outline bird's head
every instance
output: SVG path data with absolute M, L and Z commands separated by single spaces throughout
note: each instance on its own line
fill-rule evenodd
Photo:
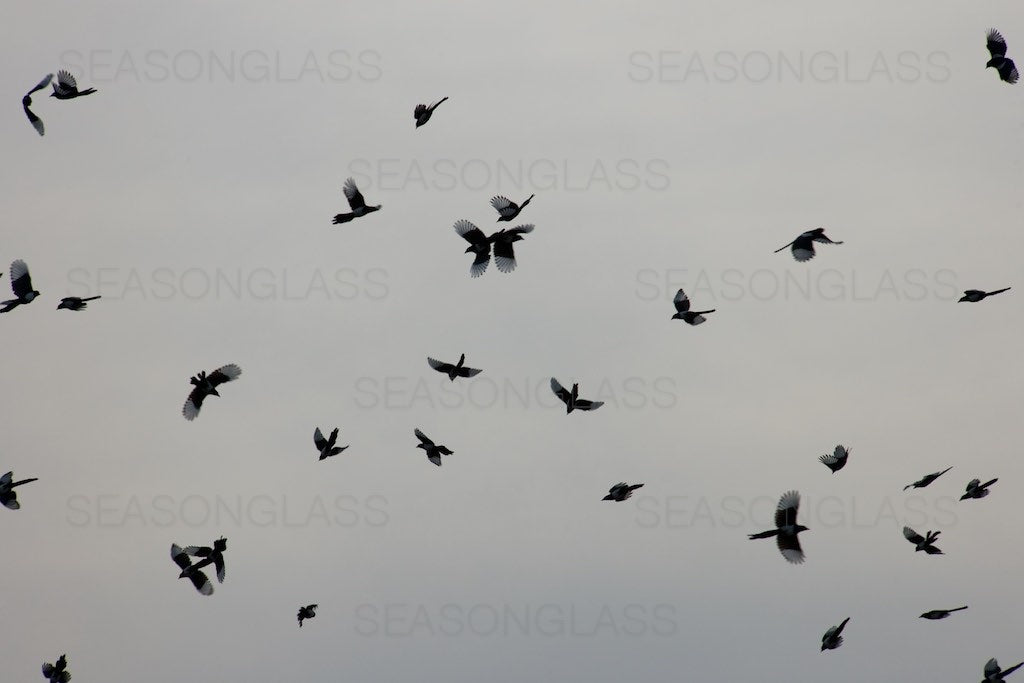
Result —
M 602 500 L 606 501 L 610 500 L 614 500 L 614 498 L 611 494 L 607 494 Z
M 209 391 L 209 395 L 220 397 L 220 395 L 216 388 L 212 387 L 211 387 Z
M 427 445 L 423 443 L 420 443 L 415 447 L 426 450 L 427 449 Z
M 191 566 L 182 570 L 178 577 L 179 579 L 188 577 L 191 572 Z
M 958 302 L 962 302 L 969 301 L 969 298 L 966 296 L 962 296 L 958 301 Z
M 227 549 L 227 542 L 226 538 L 222 536 L 214 542 L 214 550 L 222 552 Z
M 66 308 L 70 308 L 70 305 L 68 301 L 63 301 L 58 305 L 57 310 L 58 310 Z
M 796 533 L 798 533 L 809 530 L 809 528 L 805 526 L 801 525 L 795 525 L 794 528 Z
M 997 58 L 993 57 L 986 64 L 986 68 L 992 67 L 994 68 L 998 67 L 996 62 Z

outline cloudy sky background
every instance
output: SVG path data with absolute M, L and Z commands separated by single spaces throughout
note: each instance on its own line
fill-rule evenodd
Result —
M 40 480 L 19 490 L 22 511 L 2 511 L 6 586 L 0 594 L 6 675 L 24 681 L 64 651 L 76 680 L 429 681 L 698 680 L 970 680 L 993 655 L 1006 667 L 1023 659 L 1024 620 L 1016 608 L 1022 557 L 1011 534 L 1019 475 L 1020 337 L 1024 323 L 1017 290 L 977 305 L 956 304 L 961 289 L 1020 286 L 1023 91 L 986 70 L 985 29 L 999 27 L 1018 61 L 1024 58 L 1024 23 L 1015 2 L 972 7 L 920 3 L 559 3 L 176 3 L 170 8 L 42 2 L 8 7 L 3 23 L 0 194 L 7 212 L 0 260 L 26 259 L 42 298 L 3 317 L 3 470 Z M 470 280 L 457 218 L 495 230 L 494 193 L 518 200 L 537 194 L 520 219 L 537 227 L 517 248 L 518 270 Z M 169 544 L 205 544 L 227 535 L 227 580 L 207 599 L 177 579 Z M 776 499 L 789 488 L 803 493 L 805 566 L 788 566 L 770 541 L 747 541 L 746 534 L 768 528 Z M 39 139 L 17 101 L 42 76 L 62 67 L 99 93 L 71 103 L 35 96 L 48 133 Z M 234 361 L 244 372 L 190 424 L 180 417 L 190 375 Z M 823 246 L 807 265 L 773 250 L 819 224 L 844 246 Z M 596 413 L 566 415 L 546 387 L 550 376 L 608 403 Z M 380 213 L 332 227 L 349 175 Z M 426 366 L 426 355 L 455 361 L 461 353 L 484 374 L 455 386 Z M 715 314 L 699 329 L 670 320 L 678 287 Z M 314 427 L 340 427 L 344 456 L 318 463 L 311 438 Z M 914 553 L 899 529 L 942 529 L 943 557 Z M 414 426 L 456 451 L 437 469 L 415 447 Z M 835 476 L 815 460 L 841 442 L 853 448 L 849 466 Z M 985 501 L 956 501 L 969 478 L 1000 478 Z M 820 655 L 820 634 L 849 615 L 843 648 Z M 647 483 L 628 503 L 599 501 L 619 480 Z M 69 294 L 104 296 L 80 314 L 53 310 Z M 413 106 L 449 96 L 425 127 L 414 130 Z M 924 491 L 902 493 L 903 485 L 952 464 L 953 470 Z M 942 623 L 917 619 L 921 611 L 971 605 Z M 319 602 L 318 618 L 296 629 L 298 605 Z

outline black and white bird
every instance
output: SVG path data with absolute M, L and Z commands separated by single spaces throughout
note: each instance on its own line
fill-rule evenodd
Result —
M 534 225 L 530 224 L 517 226 L 511 229 L 502 229 L 487 237 L 477 226 L 467 220 L 461 219 L 454 224 L 455 231 L 471 245 L 465 249 L 465 253 L 473 253 L 475 257 L 470 269 L 471 277 L 478 277 L 484 273 L 489 265 L 492 246 L 494 251 L 494 259 L 499 271 L 506 273 L 512 272 L 517 266 L 514 251 L 514 242 L 524 240 L 523 235 L 532 232 Z
M 17 494 L 13 489 L 24 484 L 30 483 L 38 480 L 38 478 L 31 478 L 22 480 L 17 482 L 13 481 L 13 472 L 8 471 L 0 479 L 0 504 L 9 509 L 14 510 L 20 509 L 20 504 L 17 499 Z
M 980 683 L 998 683 L 1004 681 L 1004 677 L 1024 666 L 1024 661 L 1004 670 L 1000 668 L 996 659 L 992 658 L 984 665 L 984 680 Z
M 241 373 L 239 366 L 234 364 L 227 364 L 208 374 L 203 370 L 189 380 L 194 387 L 183 406 L 183 416 L 190 421 L 195 419 L 198 415 L 204 400 L 208 396 L 220 396 L 217 390 L 218 385 L 237 379 Z
M 949 467 L 939 472 L 931 473 L 912 483 L 905 486 L 903 490 L 913 487 L 914 488 L 923 488 L 928 486 L 941 476 L 953 468 Z
M 450 455 L 454 453 L 445 446 L 436 444 L 419 429 L 415 428 L 414 433 L 421 443 L 416 446 L 422 449 L 426 452 L 429 461 L 438 466 L 442 466 L 441 455 Z
M 334 428 L 331 433 L 329 438 L 324 438 L 319 426 L 314 431 L 314 443 L 319 453 L 319 460 L 321 461 L 329 457 L 335 456 L 339 454 L 350 446 L 337 447 L 336 444 L 338 436 L 339 428 Z
M 621 502 L 631 497 L 633 491 L 644 486 L 644 483 L 629 485 L 624 482 L 620 482 L 611 487 L 608 494 L 601 500 Z
M 532 232 L 534 228 L 534 224 L 523 224 L 510 229 L 502 229 L 490 236 L 489 240 L 493 243 L 495 265 L 501 273 L 511 273 L 517 266 L 513 246 L 515 242 L 524 240 L 523 235 Z
M 52 84 L 53 91 L 50 96 L 62 100 L 66 100 L 88 95 L 93 94 L 97 90 L 94 88 L 88 88 L 79 92 L 75 78 L 65 70 L 61 70 L 57 72 L 57 82 Z
M 845 626 L 851 618 L 847 617 L 839 625 L 830 627 L 822 637 L 821 651 L 836 649 L 842 645 L 843 641 L 841 634 Z
M 53 664 L 45 662 L 42 666 L 42 675 L 51 683 L 67 683 L 72 677 L 69 671 L 67 671 L 67 664 L 66 655 L 62 654 Z
M 34 93 L 47 87 L 53 78 L 54 74 L 50 73 L 26 94 L 22 99 L 23 109 L 28 119 L 39 135 L 43 136 L 45 132 L 43 121 L 31 111 L 32 100 L 31 95 Z
M 555 378 L 551 378 L 550 382 L 550 386 L 553 392 L 566 406 L 566 415 L 576 410 L 587 411 L 596 410 L 605 403 L 602 401 L 592 401 L 578 398 L 578 383 L 573 383 L 571 391 L 565 389 Z
M 304 606 L 300 606 L 297 616 L 299 626 L 301 629 L 303 620 L 307 619 L 311 619 L 316 616 L 315 611 L 318 607 L 317 603 Z
M 992 296 L 1009 290 L 1012 287 L 1008 287 L 990 292 L 988 292 L 973 289 L 964 291 L 964 295 L 957 301 L 962 302 L 978 302 L 989 296 Z
M 803 233 L 792 242 L 776 250 L 775 254 L 791 246 L 792 256 L 799 262 L 803 262 L 812 259 L 815 255 L 814 242 L 825 244 L 844 244 L 840 241 L 833 241 L 824 235 L 824 228 L 818 228 Z
M 826 454 L 819 457 L 819 461 L 824 464 L 834 473 L 841 469 L 846 465 L 850 450 L 846 447 L 842 445 L 837 445 L 832 454 Z
M 0 313 L 5 313 L 20 305 L 31 303 L 41 293 L 33 289 L 29 271 L 26 263 L 19 259 L 12 262 L 10 269 L 11 288 L 16 298 L 1 302 Z
M 434 110 L 442 103 L 449 98 L 446 96 L 435 103 L 428 106 L 423 104 L 418 104 L 414 110 L 414 116 L 416 123 L 415 127 L 417 128 L 425 124 L 429 121 Z
M 800 496 L 797 491 L 791 490 L 782 495 L 777 506 L 774 519 L 776 528 L 755 534 L 748 534 L 750 540 L 776 537 L 779 550 L 785 559 L 790 563 L 797 564 L 803 563 L 805 559 L 797 534 L 810 529 L 797 523 L 797 518 L 800 500 Z
M 931 610 L 924 613 L 918 617 L 931 620 L 938 620 L 947 618 L 954 612 L 964 610 L 968 608 L 966 605 L 961 607 L 947 610 Z
M 172 544 L 170 552 L 171 558 L 181 570 L 178 578 L 187 577 L 199 593 L 206 596 L 211 595 L 214 591 L 214 587 L 206 575 L 202 571 L 194 569 L 191 560 L 181 547 L 176 544 Z
M 923 537 L 910 527 L 904 525 L 903 530 L 903 534 L 908 541 L 915 545 L 915 552 L 924 550 L 928 555 L 939 554 L 945 554 L 933 544 L 937 539 L 941 532 L 937 531 L 927 531 L 925 536 Z
M 979 499 L 988 496 L 990 492 L 987 488 L 997 482 L 999 478 L 995 478 L 982 484 L 979 479 L 975 478 L 970 481 L 966 486 L 964 495 L 961 496 L 960 500 L 973 499 Z
M 986 45 L 990 55 L 990 59 L 986 64 L 986 68 L 992 67 L 996 69 L 1001 80 L 1010 84 L 1016 84 L 1019 78 L 1019 73 L 1013 61 L 1005 56 L 1007 51 L 1007 45 L 1002 35 L 995 28 L 988 30 Z
M 199 571 L 209 565 L 214 565 L 218 582 L 223 583 L 226 572 L 224 556 L 227 546 L 227 538 L 221 537 L 214 541 L 213 546 L 188 546 L 183 549 L 184 554 L 194 557 L 203 558 L 199 561 L 184 569 L 178 578 L 183 578 L 190 573 Z
M 448 376 L 451 382 L 457 377 L 471 378 L 482 372 L 482 370 L 464 366 L 465 358 L 465 354 L 461 354 L 459 360 L 456 364 L 440 361 L 430 357 L 427 358 L 430 367 L 439 372 Z
M 63 309 L 74 311 L 80 311 L 87 308 L 87 302 L 102 298 L 98 295 L 96 296 L 82 298 L 73 296 L 71 297 L 63 297 L 57 308 L 58 310 Z
M 499 214 L 498 222 L 505 221 L 510 221 L 516 218 L 519 214 L 530 202 L 535 195 L 531 194 L 522 204 L 517 204 L 506 197 L 502 196 L 496 196 L 491 199 L 491 205 Z
M 674 298 L 673 301 L 677 312 L 672 316 L 672 319 L 680 319 L 692 326 L 698 325 L 706 321 L 705 315 L 713 312 L 717 309 L 711 309 L 703 311 L 690 311 L 691 303 L 684 290 L 680 288 Z
M 351 221 L 356 218 L 381 209 L 381 205 L 371 206 L 366 204 L 364 197 L 357 187 L 353 179 L 349 177 L 342 188 L 352 212 L 334 215 L 333 224 L 343 224 Z

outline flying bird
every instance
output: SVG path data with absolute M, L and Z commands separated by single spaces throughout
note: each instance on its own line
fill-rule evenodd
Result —
M 1019 78 L 1019 73 L 1013 61 L 1006 57 L 1007 45 L 1003 37 L 995 28 L 988 30 L 987 37 L 987 48 L 990 54 L 990 59 L 986 64 L 986 68 L 992 67 L 996 69 L 1001 80 L 1010 84 L 1016 84 Z
M 964 296 L 959 299 L 959 302 L 978 302 L 986 298 L 1009 290 L 1011 287 L 1005 288 L 989 292 L 973 289 L 964 291 Z
M 498 222 L 505 221 L 510 221 L 516 218 L 519 214 L 530 202 L 535 195 L 531 194 L 521 205 L 515 203 L 503 196 L 496 196 L 491 199 L 491 205 L 499 214 Z
M 620 482 L 609 489 L 609 494 L 605 496 L 602 500 L 609 500 L 619 502 L 623 501 L 631 497 L 633 491 L 644 486 L 643 483 L 633 485 L 629 485 L 624 482 Z
M 227 364 L 208 374 L 203 370 L 189 380 L 194 387 L 183 406 L 183 416 L 190 421 L 195 419 L 198 415 L 204 400 L 208 396 L 220 396 L 216 388 L 223 383 L 237 379 L 241 373 L 241 369 L 236 364 Z
M 911 528 L 905 525 L 903 529 L 903 534 L 908 541 L 915 545 L 915 552 L 924 550 L 928 555 L 945 553 L 933 545 L 937 538 L 941 532 L 937 532 L 927 531 L 925 537 L 923 537 Z
M 339 429 L 335 427 L 330 435 L 329 439 L 325 439 L 319 427 L 316 427 L 314 435 L 314 443 L 319 453 L 319 460 L 323 460 L 329 457 L 339 454 L 350 446 L 338 447 L 336 445 Z
M 923 488 L 928 486 L 938 478 L 953 468 L 949 467 L 944 470 L 926 475 L 919 480 L 905 486 L 903 490 L 913 487 L 914 488 Z
M 796 523 L 800 500 L 799 492 L 792 490 L 782 495 L 777 506 L 774 520 L 776 528 L 747 536 L 752 540 L 772 537 L 776 537 L 779 550 L 785 559 L 790 563 L 797 564 L 804 563 L 805 557 L 799 542 L 798 534 L 809 529 Z
M 420 430 L 416 428 L 413 434 L 422 442 L 416 446 L 422 449 L 426 452 L 429 461 L 438 466 L 442 466 L 441 455 L 450 455 L 454 453 L 444 445 L 437 445 Z
M 845 626 L 850 619 L 848 616 L 839 625 L 830 627 L 822 637 L 821 651 L 835 649 L 841 646 L 843 642 L 843 638 L 841 634 Z
M 466 248 L 464 253 L 473 253 L 475 257 L 470 269 L 471 277 L 478 277 L 484 273 L 489 265 L 492 246 L 493 246 L 495 260 L 498 270 L 504 273 L 510 273 L 516 268 L 516 264 L 513 243 L 524 239 L 522 235 L 532 232 L 534 225 L 530 224 L 518 226 L 511 229 L 502 229 L 487 237 L 477 226 L 467 220 L 461 219 L 454 224 L 455 231 L 471 245 Z
M 961 607 L 948 610 L 931 610 L 921 614 L 919 618 L 934 620 L 944 619 L 950 616 L 954 612 L 964 610 L 968 608 L 968 606 Z
M 66 683 L 71 680 L 72 676 L 66 669 L 67 665 L 66 655 L 62 654 L 54 664 L 44 663 L 42 666 L 42 675 L 52 683 Z
M 463 377 L 467 378 L 474 377 L 483 370 L 464 366 L 465 354 L 461 354 L 457 364 L 453 364 L 437 360 L 430 357 L 427 358 L 430 367 L 443 374 L 447 374 L 452 382 L 457 377 Z
M 227 547 L 227 539 L 222 537 L 213 542 L 213 547 L 207 546 L 187 546 L 182 551 L 187 555 L 202 558 L 201 560 L 184 569 L 178 578 L 182 578 L 191 573 L 196 572 L 212 564 L 214 565 L 217 577 L 219 583 L 223 583 L 225 576 L 225 564 L 223 554 Z
M 304 619 L 311 619 L 316 616 L 315 611 L 319 605 L 315 604 L 311 604 L 306 606 L 300 606 L 297 616 L 299 628 L 301 628 Z
M 25 95 L 22 100 L 23 109 L 28 119 L 39 135 L 43 136 L 45 131 L 43 121 L 28 108 L 32 105 L 32 94 L 47 87 L 53 78 L 54 74 L 50 73 Z
M 988 496 L 990 492 L 988 487 L 997 482 L 997 477 L 983 484 L 976 477 L 967 484 L 964 495 L 961 496 L 960 500 L 973 499 L 979 499 Z
M 592 401 L 578 398 L 578 383 L 573 383 L 571 392 L 565 389 L 555 378 L 551 378 L 550 382 L 550 386 L 555 395 L 566 405 L 566 414 L 570 414 L 574 410 L 588 411 L 595 410 L 603 405 L 604 401 Z
M 1001 670 L 996 659 L 992 658 L 985 664 L 984 673 L 985 679 L 980 683 L 996 683 L 1004 681 L 1004 677 L 1024 666 L 1024 661 L 1005 670 Z
M 341 224 L 346 223 L 356 218 L 381 209 L 381 205 L 371 206 L 367 205 L 362 194 L 358 189 L 353 179 L 350 177 L 346 181 L 343 187 L 343 192 L 346 197 L 351 210 L 351 213 L 337 214 L 333 220 L 333 224 Z
M 201 571 L 194 569 L 189 557 L 180 546 L 176 544 L 172 544 L 170 553 L 172 559 L 181 570 L 178 578 L 187 577 L 199 593 L 203 595 L 208 596 L 212 594 L 214 590 L 213 586 L 206 575 Z
M 84 298 L 72 296 L 73 297 L 63 297 L 57 309 L 66 309 L 74 311 L 80 311 L 87 308 L 87 302 L 102 298 L 98 295 L 96 296 L 88 297 Z
M 41 294 L 33 288 L 27 264 L 19 259 L 12 262 L 10 269 L 10 277 L 12 290 L 16 298 L 1 302 L 2 308 L 0 313 L 5 313 L 20 305 L 30 303 Z
M 834 473 L 843 468 L 846 464 L 850 452 L 849 449 L 842 445 L 837 445 L 833 453 L 820 456 L 818 460 L 824 464 Z
M 442 103 L 448 99 L 447 96 L 429 106 L 422 104 L 417 105 L 414 110 L 414 117 L 416 121 L 416 129 L 429 121 L 434 110 Z
M 32 478 L 26 479 L 16 482 L 13 481 L 13 472 L 8 472 L 0 478 L 0 504 L 9 509 L 14 510 L 20 509 L 20 504 L 17 499 L 17 494 L 13 489 L 18 486 L 36 481 L 39 478 Z
M 93 87 L 82 91 L 78 91 L 76 80 L 70 73 L 65 70 L 60 70 L 57 74 L 57 82 L 52 84 L 53 91 L 49 96 L 64 100 L 73 99 L 81 96 L 85 96 L 97 92 Z
M 844 244 L 840 241 L 833 241 L 824 235 L 824 228 L 818 228 L 803 233 L 792 242 L 776 250 L 774 253 L 778 253 L 790 246 L 794 258 L 800 262 L 811 260 L 815 255 L 814 242 L 826 244 Z
M 499 271 L 503 273 L 511 273 L 517 266 L 514 252 L 513 243 L 524 239 L 523 235 L 532 232 L 534 228 L 534 224 L 525 224 L 509 229 L 504 229 L 492 234 L 488 239 L 494 244 L 494 260 Z
M 691 304 L 689 299 L 681 287 L 675 296 L 673 300 L 677 312 L 672 317 L 672 319 L 681 319 L 685 322 L 693 326 L 701 324 L 706 320 L 705 315 L 716 311 L 714 309 L 699 311 L 690 311 Z

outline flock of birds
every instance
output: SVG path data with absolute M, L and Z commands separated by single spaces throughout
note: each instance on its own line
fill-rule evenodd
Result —
M 469 273 L 473 279 L 484 274 L 493 256 L 499 272 L 510 273 L 517 267 L 513 245 L 535 229 L 533 224 L 524 224 L 487 235 L 469 220 L 460 219 L 454 223 L 455 232 L 469 244 L 464 253 L 474 254 Z M 178 578 L 188 579 L 201 595 L 211 596 L 215 588 L 203 569 L 213 565 L 218 583 L 224 583 L 227 538 L 221 537 L 208 546 L 171 544 L 171 558 L 180 570 Z M 810 530 L 797 522 L 801 495 L 795 489 L 782 494 L 774 514 L 774 528 L 749 535 L 749 539 L 775 538 L 780 553 L 787 562 L 800 565 L 805 559 L 798 534 Z M 230 363 L 208 373 L 202 370 L 190 379 L 192 387 L 181 412 L 189 422 L 197 417 L 206 398 L 220 395 L 217 387 L 241 377 L 241 367 Z M 33 94 L 52 84 L 51 98 L 67 100 L 95 93 L 94 87 L 79 91 L 73 75 L 60 69 L 55 82 L 51 72 L 24 96 L 22 102 L 26 117 L 41 137 L 44 133 L 44 123 L 30 108 Z M 19 258 L 10 265 L 10 282 L 15 298 L 0 303 L 0 314 L 31 303 L 41 295 L 33 287 L 27 264 Z M 1014 85 L 1020 77 L 1014 62 L 1006 56 L 1007 44 L 998 30 L 990 29 L 986 37 L 990 58 L 985 67 L 996 69 L 1002 81 Z M 826 237 L 823 227 L 805 231 L 774 253 L 789 248 L 795 261 L 807 262 L 815 257 L 815 244 L 844 244 Z M 382 209 L 380 205 L 369 205 L 351 177 L 342 187 L 351 212 L 335 215 L 333 224 L 344 224 Z M 578 383 L 568 390 L 553 377 L 549 388 L 565 405 L 567 413 L 597 410 L 604 403 L 580 398 Z M 688 296 L 680 288 L 672 301 L 677 311 L 672 317 L 693 326 L 703 324 L 715 309 L 693 312 Z M 464 353 L 455 364 L 427 357 L 428 366 L 451 379 L 476 377 L 483 370 L 466 366 Z M 38 480 L 34 477 L 14 482 L 12 471 L 0 476 L 0 504 L 13 511 L 20 508 L 15 488 Z M 327 439 L 318 426 L 312 438 L 320 460 L 336 456 L 349 447 L 337 445 L 339 429 L 334 427 Z M 928 530 L 924 536 L 906 525 L 902 534 L 917 550 L 932 555 L 944 553 L 934 544 L 941 532 Z M 498 222 L 511 221 L 519 216 L 535 195 L 518 204 L 501 195 L 493 197 L 490 204 L 498 213 Z M 443 457 L 455 452 L 427 437 L 418 427 L 413 432 L 429 462 L 441 467 Z M 65 683 L 71 679 L 63 653 L 54 663 L 43 663 L 42 674 L 52 683 Z M 819 458 L 834 474 L 846 466 L 851 451 L 846 446 L 837 445 L 832 453 Z M 821 651 L 840 648 L 849 616 L 822 635 Z M 1024 664 L 1020 663 L 1002 670 L 994 657 L 984 665 L 984 683 L 997 683 Z M 620 482 L 612 486 L 603 501 L 623 502 L 645 484 Z M 960 500 L 985 498 L 997 478 L 983 483 L 976 478 L 969 482 Z M 427 123 L 438 106 L 447 100 L 448 96 L 430 105 L 419 104 L 413 109 L 416 129 Z M 80 312 L 100 296 L 84 297 L 64 296 L 57 308 Z M 1011 288 L 990 291 L 967 289 L 959 302 L 977 302 Z M 930 610 L 920 615 L 920 619 L 941 620 L 969 607 Z M 929 474 L 903 488 L 926 488 L 952 467 Z M 316 616 L 317 603 L 300 606 L 297 616 L 299 626 Z

